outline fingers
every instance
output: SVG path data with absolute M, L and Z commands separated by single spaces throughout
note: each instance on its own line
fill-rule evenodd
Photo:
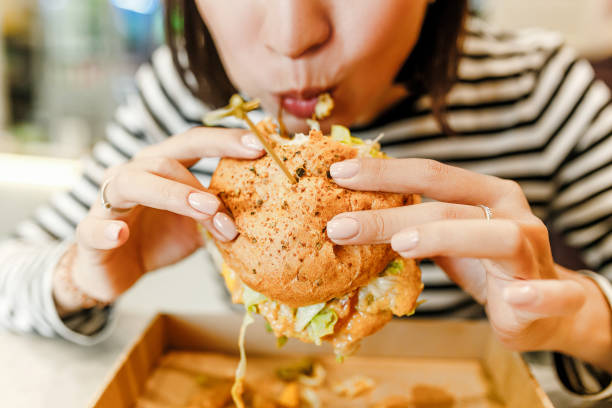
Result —
M 168 211 L 193 218 L 199 221 L 204 221 L 216 214 L 221 205 L 219 199 L 212 194 L 198 190 L 191 186 L 171 180 L 149 173 L 130 169 L 117 174 L 110 180 L 106 189 L 106 196 L 109 203 L 116 208 L 131 208 L 138 205 Z
M 513 182 L 451 166 L 436 161 L 425 159 L 364 159 L 353 159 L 333 164 L 330 168 L 330 173 L 336 183 L 343 187 L 358 190 L 421 194 L 439 201 L 474 205 L 483 204 L 495 208 L 499 202 L 504 206 L 510 205 L 528 210 L 528 204 L 519 186 Z
M 405 258 L 421 258 L 442 256 L 451 257 L 518 259 L 532 259 L 531 250 L 528 240 L 523 236 L 519 223 L 507 220 L 442 220 L 428 223 L 405 229 L 393 236 L 391 242 L 392 248 Z
M 456 204 L 438 203 L 426 203 L 416 205 L 380 210 L 364 211 L 339 214 L 327 223 L 327 233 L 330 239 L 336 243 L 346 245 L 386 243 L 390 242 L 393 235 L 406 228 L 425 223 L 446 219 L 483 219 L 483 210 L 473 206 Z
M 549 279 L 545 280 L 532 280 L 512 283 L 505 287 L 502 293 L 503 299 L 517 310 L 521 312 L 521 318 L 528 320 L 534 320 L 545 317 L 560 316 L 575 313 L 584 303 L 586 299 L 586 291 L 579 283 L 571 280 L 564 280 Z
M 81 221 L 78 226 L 76 232 L 77 239 L 79 243 L 91 249 L 104 250 L 109 250 L 119 247 L 125 243 L 129 236 L 129 228 L 125 222 L 117 220 L 113 220 L 101 219 L 90 215 Z
M 195 219 L 204 226 L 219 240 L 226 241 L 233 239 L 237 234 L 236 228 L 231 218 L 222 212 L 223 208 L 221 201 L 214 195 L 207 192 L 194 175 L 177 160 L 163 157 L 144 157 L 109 170 L 107 174 L 108 182 L 105 191 L 105 198 L 113 208 L 129 209 L 139 205 L 151 208 L 168 211 Z M 92 214 L 100 218 L 108 218 L 123 217 L 123 213 L 107 210 L 97 203 L 92 209 Z
M 139 152 L 136 158 L 149 157 L 166 157 L 176 159 L 186 167 L 190 167 L 202 158 L 211 157 L 229 157 L 251 159 L 258 158 L 264 154 L 263 148 L 256 136 L 243 129 L 230 129 L 208 128 L 199 127 L 191 129 L 184 133 L 172 137 L 162 142 L 146 148 Z

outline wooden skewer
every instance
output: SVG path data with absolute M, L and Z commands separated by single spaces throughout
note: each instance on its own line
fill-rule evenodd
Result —
M 285 126 L 283 120 L 283 111 L 282 107 L 279 107 L 279 109 L 277 119 L 279 126 L 279 131 L 280 135 L 284 138 L 288 138 L 289 137 Z
M 259 106 L 259 100 L 253 100 L 246 102 L 239 94 L 234 94 L 230 99 L 229 105 L 216 111 L 210 112 L 205 116 L 204 121 L 207 125 L 213 124 L 223 117 L 232 116 L 245 121 L 250 129 L 256 136 L 263 146 L 265 150 L 273 159 L 289 180 L 291 184 L 296 184 L 297 181 L 277 155 L 265 138 L 247 115 L 248 112 L 258 108 Z
M 264 147 L 266 151 L 273 159 L 289 180 L 291 184 L 296 184 L 297 181 L 277 155 L 268 143 L 265 137 L 262 135 L 254 124 L 245 113 L 243 118 L 251 130 L 258 138 Z

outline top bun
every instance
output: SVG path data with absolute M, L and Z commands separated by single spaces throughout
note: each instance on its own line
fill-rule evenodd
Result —
M 358 149 L 325 136 L 318 131 L 311 131 L 308 139 L 302 144 L 288 143 L 282 144 L 271 134 L 275 131 L 270 122 L 257 125 L 267 133 L 275 151 L 299 182 L 292 185 L 268 154 L 256 161 L 222 158 L 212 178 L 210 189 L 220 197 L 236 224 L 239 234 L 234 241 L 225 243 L 217 241 L 217 246 L 225 261 L 247 286 L 273 300 L 295 307 L 323 302 L 348 293 L 366 284 L 380 273 L 396 255 L 388 244 L 339 246 L 329 240 L 326 233 L 326 223 L 336 215 L 343 212 L 390 208 L 415 203 L 415 196 L 406 194 L 352 191 L 339 187 L 329 176 L 330 164 L 359 156 Z

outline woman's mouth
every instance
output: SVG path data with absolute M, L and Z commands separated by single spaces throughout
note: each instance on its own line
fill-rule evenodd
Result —
M 303 118 L 305 119 L 310 118 L 314 115 L 319 96 L 320 95 L 327 92 L 331 92 L 331 90 L 317 89 L 306 89 L 299 91 L 292 91 L 280 94 L 280 104 L 283 110 L 299 118 Z

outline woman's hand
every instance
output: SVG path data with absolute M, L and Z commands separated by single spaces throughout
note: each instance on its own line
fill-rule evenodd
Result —
M 67 288 L 76 289 L 88 298 L 106 303 L 111 302 L 133 285 L 144 273 L 177 262 L 190 254 L 203 244 L 199 223 L 218 239 L 227 241 L 236 238 L 236 228 L 230 217 L 224 213 L 220 199 L 208 192 L 188 169 L 203 157 L 230 157 L 252 159 L 259 157 L 264 153 L 256 137 L 243 130 L 231 129 L 195 128 L 144 149 L 127 163 L 108 169 L 104 176 L 107 181 L 105 196 L 112 208 L 107 210 L 98 199 L 87 216 L 78 226 L 76 236 L 77 242 L 60 263 L 69 273 L 64 275 L 70 284 L 61 281 L 54 285 L 54 294 L 59 309 L 67 310 L 83 307 Z M 57 277 L 63 275 L 56 271 Z
M 586 306 L 598 308 L 597 316 L 608 319 L 599 321 L 599 325 L 609 330 L 609 309 L 595 284 L 583 276 L 554 265 L 546 227 L 531 211 L 521 188 L 514 182 L 476 173 L 424 159 L 353 159 L 331 165 L 330 172 L 337 184 L 350 189 L 404 193 L 417 193 L 439 201 L 391 209 L 338 214 L 327 224 L 329 238 L 339 244 L 391 243 L 393 249 L 405 258 L 431 258 L 444 269 L 450 278 L 485 306 L 491 323 L 499 338 L 509 347 L 519 350 L 551 349 L 564 350 L 576 347 L 577 335 L 589 336 L 587 322 L 577 321 Z M 483 209 L 477 205 L 484 205 L 492 209 L 492 219 L 487 221 Z

